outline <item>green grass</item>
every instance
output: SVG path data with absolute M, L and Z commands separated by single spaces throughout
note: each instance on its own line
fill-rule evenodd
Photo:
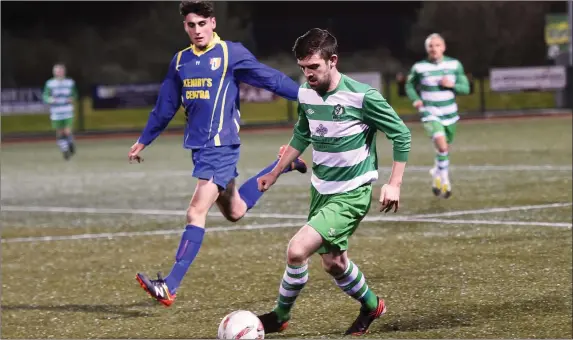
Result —
M 162 136 L 144 152 L 145 163 L 128 165 L 125 156 L 132 141 L 125 139 L 78 140 L 78 153 L 69 163 L 62 160 L 53 142 L 4 144 L 1 157 L 2 291 L 1 303 L 1 338 L 214 338 L 221 318 L 233 310 L 246 309 L 260 314 L 273 308 L 285 263 L 284 255 L 289 239 L 305 221 L 299 216 L 307 214 L 310 174 L 285 174 L 246 217 L 235 224 L 225 221 L 214 207 L 208 220 L 205 243 L 179 291 L 176 303 L 168 310 L 148 298 L 133 278 L 137 271 L 168 273 L 184 224 L 184 213 L 196 181 L 190 176 L 192 166 L 188 152 L 181 148 L 181 136 Z M 377 213 L 375 205 L 350 242 L 350 256 L 364 273 L 370 287 L 388 303 L 388 314 L 373 324 L 369 338 L 571 338 L 572 298 L 572 261 L 571 206 L 573 195 L 571 171 L 572 155 L 572 121 L 569 117 L 462 123 L 451 154 L 454 195 L 449 201 L 432 197 L 427 170 L 433 161 L 433 149 L 419 124 L 409 124 L 413 133 L 412 152 L 401 190 L 401 209 L 396 216 Z M 342 293 L 320 267 L 319 257 L 311 258 L 310 279 L 295 306 L 291 324 L 287 331 L 267 338 L 339 338 L 357 314 L 359 305 Z M 275 158 L 279 146 L 289 140 L 289 132 L 244 133 L 238 182 L 253 175 Z M 379 135 L 380 177 L 373 196 L 376 201 L 380 185 L 389 175 L 390 143 Z M 15 238 L 67 236 L 110 232 L 110 237 L 54 241 L 14 242 Z M 492 211 L 486 209 L 550 204 L 570 204 L 550 208 Z M 409 217 L 420 214 L 443 214 L 432 219 L 397 221 L 388 218 Z M 47 212 L 45 207 L 65 207 L 69 212 Z M 13 211 L 20 207 L 39 207 L 38 211 Z M 452 216 L 446 214 L 467 210 L 474 211 Z M 165 235 L 145 235 L 141 232 L 161 232 Z M 100 209 L 129 209 L 134 211 L 106 211 Z M 119 232 L 137 233 L 120 238 Z M 86 213 L 72 208 L 92 208 Z M 310 149 L 303 157 L 310 162 Z M 270 218 L 262 214 L 283 214 Z M 224 229 L 239 226 L 245 229 Z
M 141 129 L 145 125 L 151 108 L 133 109 L 93 110 L 90 98 L 84 98 L 82 102 L 84 115 L 84 128 L 88 130 Z M 555 107 L 554 94 L 550 92 L 533 92 L 501 93 L 491 92 L 489 88 L 489 82 L 486 78 L 485 89 L 486 110 L 516 110 Z M 282 122 L 289 120 L 289 103 L 282 98 L 274 102 L 268 103 L 241 103 L 242 121 L 247 124 Z M 1 127 L 2 134 L 29 132 L 45 132 L 50 131 L 50 123 L 48 114 L 37 115 L 2 116 Z M 389 102 L 399 114 L 404 116 L 417 114 L 408 98 L 398 96 L 398 89 L 396 83 L 391 83 Z M 480 90 L 479 81 L 475 81 L 475 94 L 464 96 L 458 96 L 458 102 L 461 112 L 476 112 L 480 110 Z M 184 116 L 181 109 L 170 125 L 171 127 L 184 126 Z M 75 119 L 76 129 L 79 129 L 79 120 Z

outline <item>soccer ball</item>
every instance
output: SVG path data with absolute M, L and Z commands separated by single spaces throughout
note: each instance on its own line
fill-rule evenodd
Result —
M 235 311 L 225 316 L 220 323 L 218 330 L 218 339 L 264 339 L 264 328 L 259 318 L 253 312 L 242 310 Z

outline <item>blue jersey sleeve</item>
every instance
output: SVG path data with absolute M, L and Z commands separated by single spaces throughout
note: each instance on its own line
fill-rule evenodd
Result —
M 295 81 L 283 73 L 266 65 L 261 63 L 240 43 L 231 43 L 229 51 L 235 78 L 240 81 L 255 87 L 262 88 L 272 92 L 284 98 L 291 100 L 297 100 L 298 96 L 299 86 Z
M 148 121 L 138 141 L 146 146 L 150 144 L 163 132 L 175 115 L 181 105 L 182 84 L 176 68 L 176 59 L 177 55 L 175 55 L 170 64 L 165 78 L 161 86 L 156 104 L 149 116 Z

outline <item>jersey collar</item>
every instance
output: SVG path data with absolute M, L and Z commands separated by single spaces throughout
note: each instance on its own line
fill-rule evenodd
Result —
M 200 50 L 198 49 L 193 45 L 191 45 L 191 49 L 194 54 L 198 56 L 199 56 L 207 52 L 215 47 L 221 40 L 217 33 L 213 32 L 213 37 L 210 42 L 204 50 Z

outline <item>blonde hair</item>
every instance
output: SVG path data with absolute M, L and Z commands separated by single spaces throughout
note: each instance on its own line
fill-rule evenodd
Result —
M 425 41 L 424 45 L 427 50 L 432 39 L 437 38 L 441 40 L 445 45 L 445 40 L 440 34 L 436 33 L 431 33 L 425 40 Z

